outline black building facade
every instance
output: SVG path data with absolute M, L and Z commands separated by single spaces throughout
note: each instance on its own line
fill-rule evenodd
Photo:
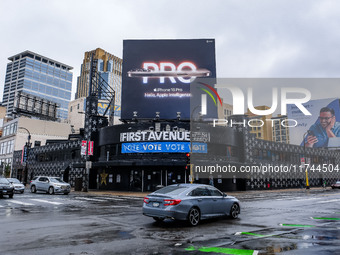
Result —
M 321 186 L 324 180 L 328 185 L 340 178 L 340 170 L 336 170 L 340 164 L 340 153 L 334 150 L 305 148 L 298 146 L 255 139 L 254 135 L 250 134 L 247 128 L 241 125 L 234 127 L 213 127 L 207 123 L 193 123 L 177 120 L 170 121 L 154 120 L 145 120 L 100 128 L 91 134 L 94 142 L 94 155 L 87 159 L 80 155 L 81 140 L 71 140 L 44 146 L 32 148 L 29 153 L 27 169 L 28 179 L 38 175 L 61 176 L 73 186 L 80 182 L 83 188 L 87 186 L 91 189 L 135 191 L 153 191 L 160 185 L 165 186 L 176 183 L 193 182 L 209 183 L 208 176 L 199 176 L 187 166 L 188 161 L 187 154 L 193 148 L 191 162 L 219 162 L 231 164 L 238 167 L 256 165 L 286 166 L 300 171 L 276 172 L 272 176 L 261 173 L 249 173 L 236 178 L 224 178 L 218 175 L 214 179 L 214 185 L 223 190 L 247 190 L 285 188 L 297 188 L 305 185 L 306 181 L 305 171 L 301 170 L 301 158 L 314 167 L 314 171 L 308 171 L 309 186 Z M 21 163 L 21 151 L 15 151 L 14 158 L 12 176 L 19 178 L 26 169 Z M 240 122 L 245 116 L 234 116 Z M 90 162 L 88 173 L 85 166 Z M 326 170 L 322 168 L 323 164 L 327 166 Z

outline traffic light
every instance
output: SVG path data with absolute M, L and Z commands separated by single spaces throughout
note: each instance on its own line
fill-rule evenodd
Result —
M 190 165 L 190 153 L 186 153 L 186 164 L 189 165 Z

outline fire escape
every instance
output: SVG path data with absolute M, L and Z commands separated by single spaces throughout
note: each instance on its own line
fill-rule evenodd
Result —
M 85 140 L 90 140 L 93 132 L 95 132 L 100 128 L 109 125 L 113 125 L 114 108 L 115 98 L 115 92 L 113 88 L 108 84 L 98 71 L 98 61 L 94 59 L 92 55 L 89 73 L 89 86 L 88 95 L 86 99 L 85 120 L 85 124 L 84 128 L 85 132 Z M 98 102 L 104 102 L 101 104 L 106 106 L 103 114 L 101 116 L 98 112 Z

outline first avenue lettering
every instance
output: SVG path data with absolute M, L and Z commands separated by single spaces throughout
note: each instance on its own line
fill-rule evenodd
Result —
M 180 131 L 163 131 L 159 132 L 151 131 L 142 131 L 138 132 L 131 132 L 121 133 L 120 136 L 120 140 L 121 142 L 140 141 L 190 141 L 190 131 L 178 132 Z

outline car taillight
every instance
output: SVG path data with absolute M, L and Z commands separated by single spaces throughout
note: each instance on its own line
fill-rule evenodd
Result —
M 144 203 L 148 204 L 149 202 L 149 198 L 148 197 L 144 197 Z
M 180 203 L 182 201 L 178 199 L 165 199 L 164 202 L 164 206 L 176 205 Z

